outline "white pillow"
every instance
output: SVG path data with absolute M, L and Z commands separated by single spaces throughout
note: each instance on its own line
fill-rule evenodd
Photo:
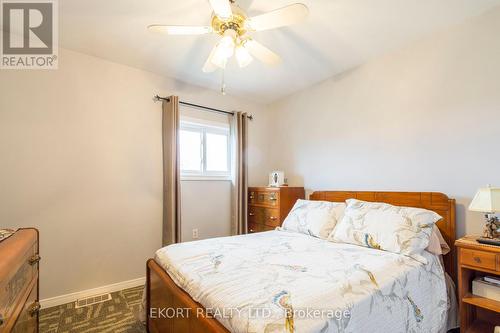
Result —
M 439 229 L 435 224 L 433 228 L 430 238 L 429 244 L 426 249 L 427 251 L 436 255 L 444 255 L 449 253 L 450 252 L 450 248 L 443 237 Z
M 336 242 L 354 244 L 401 254 L 409 256 L 423 263 L 428 261 L 420 254 L 429 244 L 431 234 L 434 224 L 442 218 L 436 213 L 425 209 L 395 206 L 383 203 L 366 202 L 352 199 L 346 201 L 347 205 L 343 219 L 337 225 L 329 240 Z
M 326 239 L 343 215 L 346 205 L 344 202 L 335 202 L 317 201 L 303 200 L 299 199 L 295 204 L 283 223 L 282 229 L 307 234 L 316 237 Z

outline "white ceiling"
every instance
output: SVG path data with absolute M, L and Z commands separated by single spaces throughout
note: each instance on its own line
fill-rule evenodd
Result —
M 256 61 L 244 69 L 239 69 L 233 60 L 226 71 L 227 90 L 229 94 L 240 96 L 262 103 L 267 103 L 292 93 L 356 66 L 429 33 L 464 21 L 500 4 L 499 0 L 301 0 L 310 8 L 310 15 L 305 22 L 294 26 L 253 34 L 256 39 L 282 56 L 284 62 L 276 67 L 268 67 Z M 64 0 L 60 2 L 60 43 L 63 47 L 182 80 L 186 82 L 214 89 L 220 89 L 221 71 L 207 75 L 200 70 L 217 39 L 216 35 L 196 36 L 165 36 L 148 32 L 146 27 L 151 24 L 176 24 L 207 25 L 211 15 L 211 9 L 207 0 Z M 237 0 L 238 4 L 251 16 L 284 6 L 300 0 Z

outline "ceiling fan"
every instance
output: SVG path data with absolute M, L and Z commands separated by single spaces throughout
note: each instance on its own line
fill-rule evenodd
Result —
M 254 58 L 270 65 L 275 65 L 281 62 L 281 57 L 250 37 L 249 33 L 277 28 L 297 23 L 305 19 L 309 11 L 307 5 L 297 3 L 253 17 L 249 17 L 235 4 L 235 0 L 208 0 L 214 12 L 209 26 L 163 25 L 151 25 L 147 28 L 154 31 L 171 35 L 200 35 L 214 33 L 222 36 L 211 52 L 203 67 L 203 72 L 210 73 L 220 68 L 224 70 L 229 59 L 234 55 L 240 68 L 250 64 Z

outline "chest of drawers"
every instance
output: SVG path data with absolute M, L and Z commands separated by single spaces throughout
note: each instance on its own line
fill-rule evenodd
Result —
M 39 262 L 38 231 L 35 229 L 21 229 L 8 238 L 0 242 L 0 333 L 9 333 L 18 332 L 29 333 L 38 332 L 38 312 L 40 308 L 38 292 Z
M 271 187 L 250 187 L 248 190 L 248 229 L 249 233 L 259 232 L 272 230 L 281 225 L 284 220 L 295 203 L 297 199 L 305 199 L 305 191 L 303 187 L 281 187 L 277 188 Z

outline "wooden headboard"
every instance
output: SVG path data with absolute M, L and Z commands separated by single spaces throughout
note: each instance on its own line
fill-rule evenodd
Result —
M 444 218 L 436 223 L 438 227 L 451 250 L 449 254 L 443 256 L 446 271 L 456 283 L 456 256 L 454 244 L 456 239 L 455 218 L 455 200 L 448 198 L 445 194 L 430 192 L 375 192 L 353 191 L 319 191 L 310 194 L 310 200 L 318 200 L 336 202 L 341 202 L 352 198 L 365 201 L 376 202 L 382 202 L 398 206 L 403 206 L 423 208 L 434 211 Z

